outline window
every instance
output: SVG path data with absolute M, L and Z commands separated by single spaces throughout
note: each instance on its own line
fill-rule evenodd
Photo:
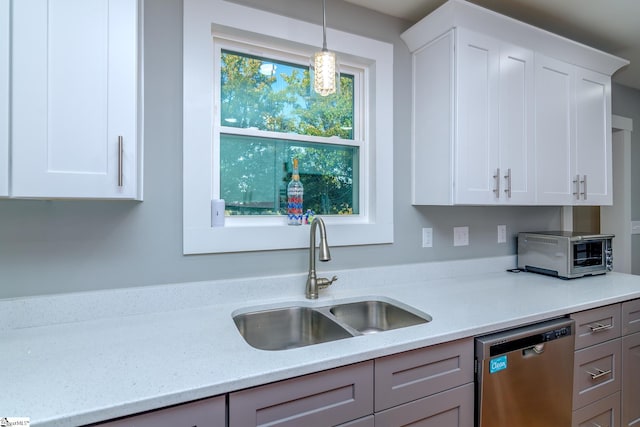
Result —
M 286 215 L 287 187 L 292 175 L 292 159 L 298 159 L 301 180 L 304 186 L 304 209 L 323 215 L 359 215 L 359 171 L 360 155 L 364 155 L 360 120 L 353 121 L 360 116 L 362 70 L 344 67 L 352 73 L 342 72 L 339 93 L 324 97 L 315 94 L 310 88 L 309 59 L 280 52 L 272 56 L 286 57 L 286 61 L 267 57 L 260 57 L 250 53 L 251 47 L 221 39 L 214 39 L 216 58 L 215 70 L 219 72 L 214 79 L 220 82 L 219 99 L 220 111 L 219 126 L 214 126 L 214 141 L 219 141 L 219 161 L 214 163 L 214 182 L 219 180 L 219 196 L 226 201 L 226 215 Z M 307 65 L 297 63 L 305 60 Z
M 302 181 L 305 186 L 304 209 L 311 209 L 325 218 L 331 246 L 385 243 L 393 242 L 393 72 L 393 48 L 390 44 L 330 29 L 327 34 L 331 47 L 337 51 L 341 62 L 341 90 L 338 96 L 323 98 L 310 94 L 303 84 L 308 77 L 309 58 L 316 49 L 322 33 L 319 26 L 220 0 L 184 0 L 183 230 L 185 254 L 298 248 L 308 246 L 309 228 L 286 226 L 286 216 L 282 215 L 283 186 L 290 178 L 292 157 L 298 157 Z M 226 227 L 211 227 L 211 200 L 224 197 L 227 205 Z

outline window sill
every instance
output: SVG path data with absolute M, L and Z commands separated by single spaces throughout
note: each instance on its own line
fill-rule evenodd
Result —
M 185 254 L 216 253 L 276 250 L 299 248 L 307 248 L 309 244 L 310 225 L 292 226 L 282 225 L 256 225 L 252 226 L 240 225 L 227 225 L 223 227 L 191 228 L 184 228 L 184 246 L 183 250 Z M 330 246 L 344 246 L 389 243 L 393 243 L 393 224 L 369 223 L 336 223 L 324 217 L 327 230 L 327 238 Z

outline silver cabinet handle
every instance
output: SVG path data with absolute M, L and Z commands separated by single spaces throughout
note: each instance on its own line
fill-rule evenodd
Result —
M 118 136 L 118 187 L 122 187 L 123 185 L 123 138 L 122 136 Z
M 604 324 L 596 323 L 596 325 L 595 326 L 589 325 L 589 327 L 591 330 L 591 332 L 598 332 L 606 330 L 611 329 L 613 328 L 613 324 L 609 324 L 605 325 Z
M 507 170 L 507 174 L 503 177 L 506 179 L 506 189 L 503 191 L 505 192 L 508 199 L 510 199 L 512 194 L 511 189 L 512 185 L 511 187 L 512 180 L 511 182 L 511 170 L 509 167 Z
M 608 375 L 612 373 L 612 370 L 610 369 L 605 371 L 598 368 L 596 368 L 594 369 L 598 372 L 594 373 L 587 371 L 588 374 L 591 375 L 591 379 L 594 380 L 595 380 L 604 376 Z
M 587 200 L 587 175 L 582 176 L 584 177 L 582 182 L 583 184 L 583 193 L 582 193 L 584 201 L 585 200 Z
M 575 190 L 573 193 L 574 197 L 575 195 L 578 201 L 580 198 L 580 176 L 578 175 L 577 174 L 575 180 L 572 181 L 575 186 Z
M 500 168 L 497 168 L 496 173 L 493 177 L 495 179 L 496 183 L 496 187 L 493 191 L 495 194 L 497 199 L 498 198 L 500 197 L 500 182 L 501 178 L 500 173 Z

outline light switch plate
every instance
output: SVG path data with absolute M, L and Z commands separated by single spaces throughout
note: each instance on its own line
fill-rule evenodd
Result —
M 468 225 L 463 227 L 454 227 L 454 246 L 465 246 L 469 245 L 469 229 Z

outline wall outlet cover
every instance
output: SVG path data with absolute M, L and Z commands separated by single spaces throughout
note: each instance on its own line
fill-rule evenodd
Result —
M 469 229 L 468 225 L 463 227 L 454 227 L 454 246 L 468 246 L 469 244 Z
M 429 248 L 433 246 L 433 232 L 432 228 L 422 228 L 422 247 L 425 248 Z
M 497 228 L 497 243 L 506 243 L 507 238 L 507 234 L 506 225 L 498 225 Z

